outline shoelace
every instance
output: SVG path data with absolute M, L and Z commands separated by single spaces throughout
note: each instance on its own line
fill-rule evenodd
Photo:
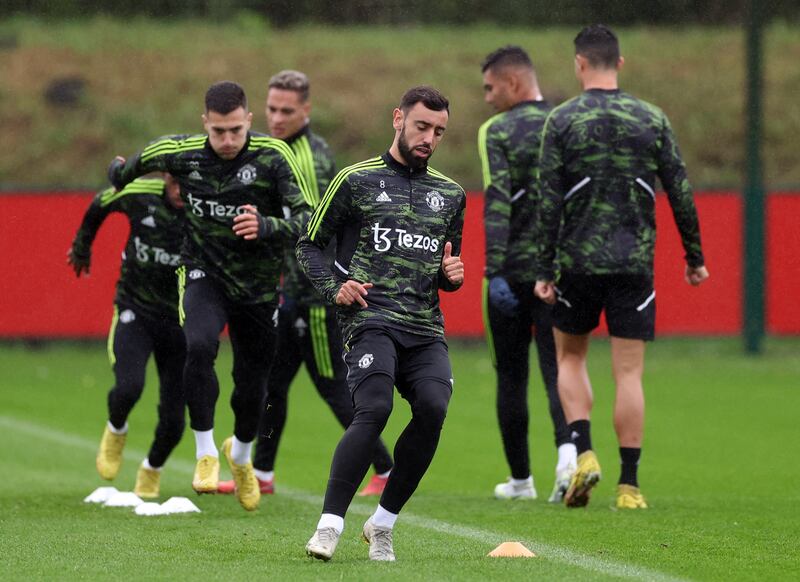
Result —
M 318 537 L 320 544 L 325 545 L 331 544 L 335 541 L 338 536 L 334 528 L 323 528 L 318 531 Z
M 379 529 L 376 526 L 373 530 L 372 540 L 374 545 L 374 555 L 380 558 L 392 556 L 394 555 L 393 551 L 392 530 Z

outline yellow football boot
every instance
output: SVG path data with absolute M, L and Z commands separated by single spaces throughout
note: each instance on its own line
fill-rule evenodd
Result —
M 569 486 L 564 497 L 564 501 L 567 507 L 583 507 L 588 504 L 592 488 L 601 480 L 601 469 L 597 458 L 593 450 L 589 450 L 577 456 L 577 468 L 570 481 Z
M 616 507 L 618 509 L 647 509 L 648 507 L 647 503 L 639 488 L 628 484 L 619 484 L 617 488 Z
M 146 468 L 142 465 L 139 466 L 134 491 L 136 495 L 143 499 L 153 499 L 159 497 L 160 489 L 160 480 L 161 472 L 154 469 L 150 469 Z
M 122 461 L 122 455 L 126 439 L 126 434 L 114 434 L 106 425 L 100 444 L 96 459 L 96 467 L 101 478 L 108 480 L 113 480 L 117 475 L 120 469 Z
M 261 494 L 259 484 L 254 472 L 253 466 L 251 460 L 244 464 L 236 464 L 231 457 L 232 436 L 225 440 L 221 449 L 227 459 L 235 484 L 235 494 L 240 503 L 243 508 L 249 511 L 253 511 L 257 509 L 259 505 Z
M 218 458 L 211 455 L 203 455 L 197 462 L 192 483 L 192 487 L 198 494 L 211 493 L 216 493 L 219 482 L 219 472 L 220 466 Z

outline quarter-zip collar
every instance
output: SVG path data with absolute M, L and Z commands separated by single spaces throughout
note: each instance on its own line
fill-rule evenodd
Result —
M 421 169 L 413 170 L 408 166 L 401 163 L 394 158 L 388 150 L 381 156 L 383 160 L 387 165 L 389 167 L 400 175 L 409 179 L 415 179 L 427 175 L 427 165 Z
M 290 145 L 295 141 L 304 135 L 308 135 L 310 131 L 310 123 L 306 123 L 299 131 L 283 140 L 286 143 Z

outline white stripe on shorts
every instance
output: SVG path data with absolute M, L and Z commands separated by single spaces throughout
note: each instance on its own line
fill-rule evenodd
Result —
M 638 312 L 640 312 L 644 310 L 654 299 L 656 294 L 654 290 L 643 303 L 636 308 Z

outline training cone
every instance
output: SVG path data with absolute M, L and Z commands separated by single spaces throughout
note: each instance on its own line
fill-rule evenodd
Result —
M 503 542 L 487 555 L 490 557 L 536 557 L 534 553 L 527 548 L 520 542 Z

